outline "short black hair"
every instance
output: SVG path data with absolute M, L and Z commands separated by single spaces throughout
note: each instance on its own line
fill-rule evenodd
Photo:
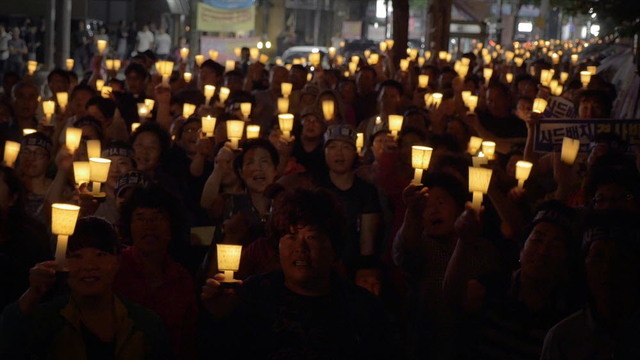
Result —
M 422 184 L 431 189 L 436 188 L 440 188 L 446 191 L 454 200 L 461 213 L 464 209 L 465 204 L 468 200 L 469 194 L 467 187 L 459 181 L 456 177 L 451 174 L 443 172 L 432 172 L 434 173 L 427 172 L 423 177 Z
M 402 84 L 395 80 L 389 79 L 388 79 L 379 84 L 378 86 L 379 92 L 380 90 L 381 92 L 384 87 L 392 87 L 397 89 L 401 97 L 403 94 L 404 90 Z
M 96 96 L 96 92 L 93 88 L 86 84 L 77 84 L 71 92 L 70 96 L 70 100 L 72 100 L 76 97 L 79 92 L 84 91 L 89 92 L 92 96 Z
M 129 73 L 133 72 L 142 77 L 146 79 L 148 77 L 148 73 L 144 66 L 138 63 L 134 62 L 133 62 L 129 64 L 125 70 L 125 75 L 126 77 Z
M 100 96 L 94 96 L 86 103 L 85 108 L 95 105 L 105 117 L 109 118 L 113 118 L 115 114 L 116 108 L 116 102 L 111 99 L 104 98 Z
M 611 98 L 607 92 L 600 90 L 584 90 L 579 94 L 578 99 L 578 105 L 584 100 L 588 99 L 589 100 L 593 100 L 600 104 L 604 108 L 605 112 L 605 117 L 610 117 L 613 105 Z
M 82 218 L 78 219 L 73 234 L 69 236 L 67 250 L 67 254 L 86 248 L 95 248 L 113 254 L 117 254 L 118 244 L 118 238 L 117 233 L 112 224 L 100 217 L 92 216 Z
M 222 77 L 224 74 L 225 67 L 220 64 L 217 62 L 210 59 L 208 59 L 201 64 L 201 69 L 206 68 L 208 68 L 214 72 L 218 77 Z
M 49 72 L 49 73 L 47 77 L 47 82 L 50 82 L 52 77 L 55 76 L 60 76 L 66 80 L 68 82 L 70 81 L 69 76 L 67 71 L 59 68 L 56 68 Z
M 238 175 L 241 180 L 240 173 L 243 166 L 243 161 L 246 154 L 250 150 L 257 148 L 262 148 L 268 152 L 273 163 L 275 168 L 277 168 L 279 164 L 279 155 L 276 148 L 272 145 L 270 141 L 260 138 L 247 140 L 242 143 L 242 150 L 234 160 L 233 165 L 235 171 Z
M 155 122 L 147 121 L 139 126 L 131 135 L 130 140 L 130 144 L 133 146 L 137 138 L 141 133 L 148 132 L 155 134 L 159 141 L 161 148 L 160 162 L 164 163 L 165 158 L 170 148 L 171 142 L 171 138 L 168 132 Z
M 267 225 L 268 238 L 277 252 L 279 241 L 283 236 L 290 233 L 293 226 L 310 226 L 324 234 L 330 239 L 334 252 L 338 258 L 345 247 L 346 219 L 344 209 L 334 195 L 325 189 L 309 189 L 299 188 L 294 190 L 282 192 L 275 200 L 270 220 Z

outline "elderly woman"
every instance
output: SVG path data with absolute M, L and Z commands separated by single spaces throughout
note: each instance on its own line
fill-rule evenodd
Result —
M 195 335 L 195 324 L 197 313 L 194 284 L 187 270 L 175 261 L 175 257 L 182 257 L 185 251 L 180 240 L 182 227 L 180 210 L 175 199 L 167 192 L 156 186 L 135 188 L 129 199 L 121 206 L 121 235 L 131 241 L 132 245 L 120 253 L 120 269 L 115 278 L 114 291 L 124 298 L 149 308 L 159 315 L 169 331 L 176 359 L 191 359 L 195 357 L 193 340 Z
M 170 355 L 160 319 L 150 311 L 114 295 L 113 284 L 119 265 L 117 254 L 117 235 L 112 226 L 100 218 L 89 217 L 78 220 L 74 233 L 69 239 L 66 257 L 68 276 L 67 283 L 71 293 L 44 304 L 38 304 L 56 283 L 56 270 L 60 264 L 53 261 L 41 262 L 31 269 L 29 277 L 30 287 L 17 302 L 7 307 L 0 318 L 0 358 L 94 359 L 101 358 L 124 359 L 168 359 Z
M 322 190 L 300 190 L 282 195 L 274 206 L 274 212 L 269 224 L 272 245 L 278 254 L 281 270 L 253 277 L 244 282 L 238 290 L 223 290 L 224 275 L 220 274 L 207 280 L 201 296 L 205 306 L 212 316 L 213 328 L 224 329 L 224 338 L 216 344 L 216 354 L 228 352 L 238 358 L 272 358 L 291 359 L 314 358 L 349 359 L 391 359 L 385 316 L 375 298 L 364 290 L 344 281 L 332 270 L 344 245 L 344 216 L 339 205 L 331 194 Z

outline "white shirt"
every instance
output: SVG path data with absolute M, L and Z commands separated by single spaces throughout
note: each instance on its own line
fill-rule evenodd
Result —
M 159 55 L 167 55 L 170 53 L 171 49 L 171 38 L 169 34 L 165 33 L 156 36 L 156 53 Z
M 150 49 L 151 45 L 152 44 L 154 40 L 154 36 L 152 32 L 148 30 L 146 31 L 138 31 L 137 36 L 138 45 L 136 50 L 140 53 Z

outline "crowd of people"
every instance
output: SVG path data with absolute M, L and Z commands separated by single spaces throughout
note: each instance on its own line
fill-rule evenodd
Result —
M 125 62 L 119 71 L 107 68 L 104 56 L 96 54 L 90 59 L 93 71 L 82 76 L 57 68 L 48 73 L 45 91 L 20 72 L 5 72 L 0 107 L 0 152 L 10 140 L 21 144 L 17 161 L 0 166 L 0 350 L 0 358 L 105 359 L 178 359 L 215 358 L 244 359 L 640 359 L 640 224 L 640 158 L 637 150 L 617 133 L 598 133 L 573 165 L 561 160 L 559 152 L 534 152 L 535 128 L 549 113 L 532 111 L 535 99 L 557 96 L 574 104 L 578 119 L 609 119 L 617 91 L 603 74 L 592 74 L 584 85 L 579 73 L 602 60 L 576 51 L 582 42 L 516 44 L 507 48 L 476 49 L 452 61 L 438 55 L 395 60 L 390 51 L 381 51 L 377 61 L 328 55 L 324 66 L 305 58 L 290 64 L 262 63 L 257 56 L 233 69 L 208 58 L 186 76 L 187 64 L 177 60 L 170 76 L 162 76 L 161 54 L 145 49 Z M 57 241 L 50 229 L 53 203 L 78 204 L 81 213 L 66 248 L 66 260 L 52 260 Z M 78 182 L 77 163 L 89 160 L 90 140 L 100 140 L 100 157 L 111 161 L 104 184 Z M 480 207 L 472 203 L 468 176 L 473 165 L 492 170 L 491 183 Z M 242 256 L 233 280 L 218 264 L 218 244 L 242 245 Z M 428 169 L 414 181 L 412 147 L 420 145 L 433 149 Z M 472 136 L 495 142 L 496 154 L 478 166 Z M 516 162 L 530 161 L 533 171 L 521 188 L 516 177 Z M 72 128 L 82 129 L 80 148 L 68 145 L 66 134 Z M 58 104 L 50 117 L 40 104 L 49 97 Z M 546 75 L 550 70 L 561 91 L 552 93 Z M 239 119 L 247 130 L 239 137 L 231 132 Z M 205 131 L 204 124 L 214 117 L 215 132 Z M 258 135 L 248 137 L 251 124 L 260 126 Z M 477 108 L 464 98 L 477 95 Z M 280 114 L 293 114 L 292 126 Z M 398 130 L 395 114 L 404 119 Z

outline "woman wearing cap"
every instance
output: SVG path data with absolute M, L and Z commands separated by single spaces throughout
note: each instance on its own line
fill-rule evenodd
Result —
M 165 332 L 158 316 L 146 309 L 126 301 L 115 295 L 112 288 L 119 265 L 117 255 L 117 235 L 111 225 L 99 218 L 89 217 L 78 220 L 74 234 L 69 237 L 66 259 L 68 272 L 67 284 L 71 294 L 60 296 L 45 304 L 38 304 L 56 283 L 56 272 L 59 264 L 54 261 L 45 261 L 32 268 L 29 277 L 29 288 L 18 301 L 5 309 L 0 320 L 0 358 L 98 359 L 167 359 L 171 357 Z
M 480 246 L 487 248 L 486 242 L 478 238 L 480 227 L 479 214 L 468 202 L 465 211 L 456 222 L 457 244 L 447 268 L 443 287 L 445 296 L 453 308 L 466 315 L 461 337 L 469 340 L 457 346 L 465 356 L 477 359 L 497 359 L 496 354 L 502 354 L 502 358 L 539 359 L 545 334 L 553 325 L 576 309 L 578 291 L 574 279 L 577 248 L 573 232 L 576 216 L 572 209 L 554 201 L 544 204 L 533 219 L 530 233 L 524 242 L 519 255 L 520 266 L 513 272 L 507 270 L 507 259 L 502 261 L 503 270 L 496 276 L 474 269 L 478 261 L 487 261 L 487 256 L 477 252 Z
M 45 201 L 45 196 L 53 180 L 46 175 L 51 158 L 51 154 L 52 144 L 50 139 L 41 133 L 35 133 L 23 137 L 17 164 L 17 169 L 26 190 L 25 206 L 27 213 L 31 214 L 38 220 L 44 224 L 45 222 L 45 215 L 43 208 Z
M 329 127 L 325 134 L 325 157 L 329 172 L 324 178 L 319 180 L 321 186 L 327 189 L 336 195 L 346 210 L 348 224 L 347 231 L 347 243 L 340 257 L 347 267 L 348 271 L 354 275 L 356 283 L 365 287 L 375 294 L 379 294 L 380 290 L 377 255 L 380 248 L 381 212 L 377 191 L 373 185 L 367 183 L 355 175 L 355 169 L 357 157 L 356 140 L 356 135 L 353 129 L 347 125 L 336 125 Z

